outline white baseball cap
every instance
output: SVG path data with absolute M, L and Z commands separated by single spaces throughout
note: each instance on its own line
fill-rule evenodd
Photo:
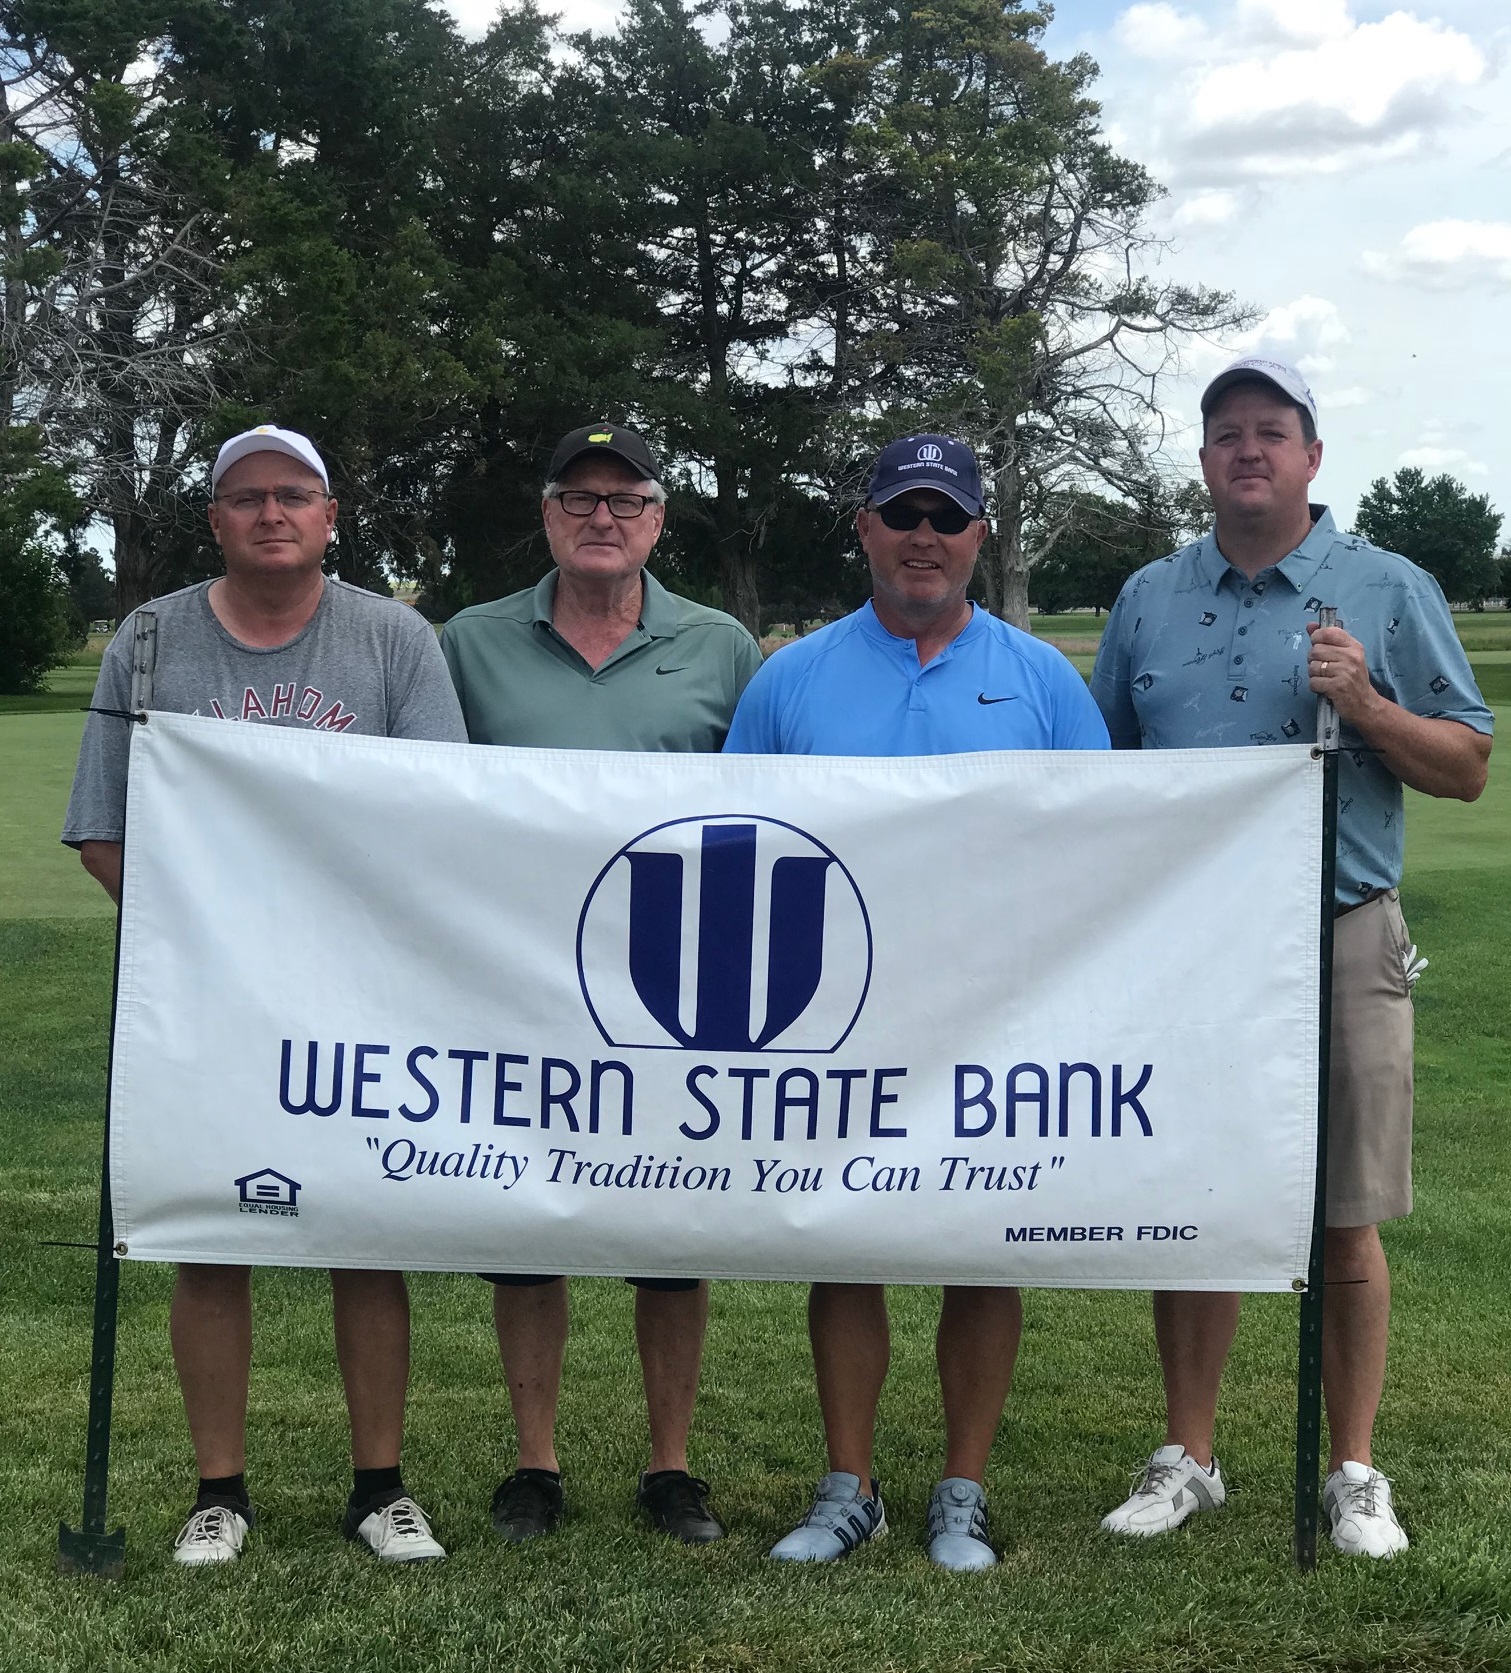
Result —
M 1319 421 L 1315 399 L 1300 372 L 1287 362 L 1261 356 L 1247 355 L 1234 360 L 1211 380 L 1202 394 L 1200 408 L 1203 418 L 1207 417 L 1217 398 L 1234 383 L 1257 377 L 1271 383 L 1290 401 L 1309 412 L 1314 428 Z
M 329 478 L 324 462 L 311 441 L 302 434 L 270 425 L 262 425 L 234 436 L 225 442 L 219 450 L 212 472 L 212 494 L 224 472 L 241 459 L 256 452 L 276 452 L 293 458 L 315 472 L 329 492 Z

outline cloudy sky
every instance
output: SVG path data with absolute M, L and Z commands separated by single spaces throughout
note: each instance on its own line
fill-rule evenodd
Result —
M 1259 346 L 1299 363 L 1318 396 L 1326 454 L 1317 490 L 1347 524 L 1371 479 L 1405 464 L 1450 471 L 1509 515 L 1502 537 L 1511 537 L 1511 7 L 1498 0 L 1167 0 L 1061 0 L 1046 45 L 1056 57 L 1086 50 L 1103 66 L 1100 90 L 1109 139 L 1169 187 L 1156 226 L 1173 244 L 1164 265 L 1172 276 L 1230 289 L 1265 312 L 1243 341 L 1191 350 L 1188 378 L 1170 386 L 1170 416 L 1191 449 L 1199 385 L 1234 351 Z M 553 0 L 571 27 L 611 28 L 618 8 L 607 0 Z M 465 29 L 479 30 L 496 9 L 494 0 L 447 0 Z

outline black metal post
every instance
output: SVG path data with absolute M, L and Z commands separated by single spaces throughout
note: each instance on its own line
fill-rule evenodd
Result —
M 1322 857 L 1319 924 L 1319 1035 L 1317 1115 L 1317 1159 L 1312 1232 L 1306 1287 L 1301 1297 L 1299 1329 L 1293 1557 L 1303 1573 L 1316 1569 L 1319 1501 L 1322 1386 L 1322 1335 L 1324 1296 L 1324 1253 L 1334 925 L 1335 915 L 1339 750 L 1339 723 L 1332 703 L 1324 699 L 1318 703 L 1316 751 L 1322 759 Z M 1318 612 L 1322 626 L 1336 625 L 1337 609 L 1324 606 Z
M 60 1574 L 88 1574 L 116 1580 L 124 1575 L 125 1526 L 107 1531 L 108 1472 L 118 1309 L 119 1263 L 116 1253 L 110 1194 L 110 1089 L 113 1082 L 115 1015 L 118 993 L 121 928 L 117 913 L 112 1005 L 96 1252 L 95 1294 L 82 1526 L 77 1530 L 60 1521 L 57 1564 Z
M 57 1564 L 60 1573 L 94 1575 L 115 1580 L 123 1576 L 125 1563 L 125 1526 L 107 1530 L 109 1458 L 118 1311 L 119 1269 L 110 1199 L 110 1127 L 114 1045 L 119 984 L 121 916 L 117 911 L 115 953 L 96 1253 L 96 1275 L 82 1524 L 77 1530 L 60 1521 Z M 157 617 L 154 611 L 138 611 L 135 621 L 129 725 L 135 725 L 152 703 L 157 643 Z
M 109 1101 L 107 1093 L 106 1131 L 103 1150 L 96 1264 L 96 1279 L 82 1525 L 78 1530 L 60 1522 L 57 1561 L 60 1574 L 89 1574 L 111 1579 L 123 1577 L 125 1560 L 125 1526 L 107 1531 L 108 1472 L 118 1305 L 119 1262 L 114 1251 L 113 1221 L 109 1193 Z

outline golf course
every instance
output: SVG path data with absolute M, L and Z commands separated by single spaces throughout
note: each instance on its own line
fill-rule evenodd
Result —
M 633 1504 L 646 1444 L 629 1287 L 615 1280 L 575 1280 L 559 1435 L 568 1516 L 557 1536 L 507 1548 L 490 1532 L 489 1494 L 513 1465 L 510 1421 L 484 1285 L 468 1275 L 416 1274 L 405 1478 L 450 1553 L 443 1563 L 394 1569 L 340 1536 L 350 1462 L 324 1273 L 267 1269 L 254 1277 L 255 1340 L 247 1480 L 260 1519 L 239 1562 L 213 1571 L 176 1568 L 172 1544 L 195 1494 L 193 1460 L 168 1345 L 169 1268 L 127 1263 L 122 1275 L 109 1523 L 127 1526 L 127 1575 L 120 1583 L 58 1577 L 58 1523 L 80 1518 L 97 1213 L 115 910 L 58 837 L 102 641 L 95 640 L 36 697 L 0 699 L 0 1664 L 9 1673 L 346 1669 L 471 1673 L 472 1669 L 826 1673 L 1205 1673 L 1221 1669 L 1450 1673 L 1511 1669 L 1511 771 L 1493 758 L 1487 793 L 1473 806 L 1408 795 L 1404 913 L 1428 968 L 1417 986 L 1416 1212 L 1382 1229 L 1395 1283 L 1391 1363 L 1375 1444 L 1412 1546 L 1390 1563 L 1341 1558 L 1324 1540 L 1316 1573 L 1299 1575 L 1290 1556 L 1298 1303 L 1292 1295 L 1248 1298 L 1224 1386 L 1217 1445 L 1230 1492 L 1226 1507 L 1152 1542 L 1117 1541 L 1097 1528 L 1162 1434 L 1162 1402 L 1146 1294 L 1029 1291 L 1022 1354 L 987 1481 L 1000 1566 L 982 1575 L 948 1575 L 926 1561 L 922 1519 L 939 1467 L 940 1422 L 933 1352 L 937 1291 L 892 1291 L 893 1356 L 877 1444 L 890 1536 L 831 1568 L 770 1564 L 764 1553 L 798 1518 L 825 1466 L 800 1285 L 716 1284 L 691 1458 L 730 1534 L 709 1548 L 682 1548 L 646 1529 Z M 1456 617 L 1481 686 L 1503 729 L 1511 720 L 1511 612 Z M 1084 613 L 1034 622 L 1086 672 L 1102 621 Z

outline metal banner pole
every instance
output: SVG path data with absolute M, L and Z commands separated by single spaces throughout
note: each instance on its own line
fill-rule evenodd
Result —
M 1316 1567 L 1319 1497 L 1322 1384 L 1321 1359 L 1324 1294 L 1324 1253 L 1333 952 L 1335 907 L 1340 722 L 1330 699 L 1318 698 L 1315 754 L 1321 756 L 1323 771 L 1322 870 L 1319 933 L 1320 986 L 1317 1121 L 1317 1161 L 1312 1232 L 1306 1287 L 1300 1303 L 1297 1397 L 1294 1554 L 1297 1567 L 1307 1573 Z M 1337 626 L 1338 609 L 1323 605 L 1318 612 L 1319 626 Z
M 110 1064 L 108 1070 L 96 1253 L 96 1275 L 82 1524 L 77 1530 L 60 1521 L 57 1563 L 60 1574 L 88 1574 L 117 1580 L 123 1576 L 125 1563 L 125 1526 L 107 1530 L 108 1472 L 118 1309 L 119 1265 L 115 1250 L 109 1187 L 110 1143 L 110 1096 L 120 951 L 120 917 L 118 912 L 112 1002 Z M 138 610 L 133 643 L 130 725 L 144 717 L 152 702 L 157 642 L 157 613 Z

